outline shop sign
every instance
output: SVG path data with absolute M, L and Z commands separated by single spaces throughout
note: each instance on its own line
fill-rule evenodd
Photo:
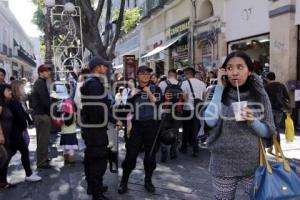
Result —
M 179 53 L 186 53 L 188 50 L 188 45 L 186 44 L 182 45 L 176 47 L 176 52 Z
M 187 32 L 187 31 L 189 28 L 189 21 L 188 19 L 184 21 L 176 24 L 170 27 L 170 37 L 173 38 L 181 34 L 182 33 Z
M 238 40 L 236 39 L 244 38 L 269 32 L 270 30 L 269 16 L 270 4 L 270 0 L 226 0 L 225 3 L 226 38 L 227 41 Z

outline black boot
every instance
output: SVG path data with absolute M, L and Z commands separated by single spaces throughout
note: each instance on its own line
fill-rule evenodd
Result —
M 153 172 L 150 173 L 149 171 L 148 173 L 146 172 L 145 178 L 145 182 L 144 186 L 146 190 L 150 193 L 154 193 L 155 192 L 155 188 L 153 184 L 152 183 L 151 178 L 152 180 L 152 174 Z
M 166 147 L 161 147 L 161 162 L 164 163 L 167 161 L 167 157 L 168 151 Z
M 125 173 L 123 170 L 123 174 L 120 185 L 119 184 L 118 193 L 120 194 L 122 194 L 126 193 L 128 189 L 127 184 L 128 186 L 129 173 Z
M 93 195 L 93 200 L 109 200 L 109 198 L 108 198 L 102 194 L 98 194 L 98 195 L 94 197 Z
M 177 159 L 177 150 L 176 146 L 174 146 L 172 145 L 170 149 L 170 159 Z
M 103 185 L 100 190 L 100 192 L 104 193 L 108 191 L 108 186 L 107 185 Z M 87 189 L 87 193 L 88 195 L 92 195 L 92 191 L 90 187 L 88 185 Z

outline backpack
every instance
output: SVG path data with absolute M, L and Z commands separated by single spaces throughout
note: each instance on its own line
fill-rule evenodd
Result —
M 283 92 L 282 88 L 281 91 L 277 93 L 276 94 L 276 102 L 272 103 L 275 105 L 273 105 L 276 110 L 286 111 L 290 109 L 290 106 L 289 99 L 286 98 L 283 93 Z
M 175 113 L 178 114 L 182 114 L 183 110 L 183 105 L 184 101 L 183 96 L 183 92 L 181 88 L 181 82 L 178 82 L 178 84 L 173 84 L 168 80 L 166 80 L 167 87 L 166 88 L 163 97 L 163 102 L 168 104 L 163 105 L 163 109 L 172 109 L 172 105 L 176 104 L 175 109 Z

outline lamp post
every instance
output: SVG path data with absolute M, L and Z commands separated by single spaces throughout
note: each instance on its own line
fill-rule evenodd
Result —
M 80 7 L 74 5 L 73 3 L 69 2 L 63 5 L 55 5 L 55 2 L 52 0 L 46 0 L 45 4 L 50 11 L 50 15 L 49 26 L 52 33 L 50 43 L 52 42 L 52 48 L 48 49 L 53 52 L 53 59 L 54 65 L 53 70 L 55 74 L 54 78 L 62 80 L 67 79 L 70 73 L 74 75 L 74 68 L 76 67 L 81 68 L 83 65 L 82 61 L 83 51 L 83 45 L 81 25 L 81 12 Z
M 190 35 L 191 39 L 191 46 L 190 44 L 191 50 L 191 63 L 192 67 L 196 68 L 195 63 L 195 46 L 194 35 L 194 31 L 196 16 L 196 0 L 191 0 L 192 6 L 192 10 L 191 27 L 191 37 Z
M 46 6 L 44 14 L 45 14 L 45 23 L 44 30 L 45 52 L 45 64 L 52 68 L 53 70 L 52 55 L 52 50 L 51 46 L 52 38 L 51 27 L 50 16 L 50 12 L 51 8 L 55 5 L 55 0 L 45 0 L 45 6 Z

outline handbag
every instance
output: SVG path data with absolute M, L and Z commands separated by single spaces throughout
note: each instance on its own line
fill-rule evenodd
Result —
M 287 113 L 287 116 L 285 120 L 285 133 L 286 141 L 288 142 L 292 142 L 294 141 L 295 133 L 294 124 L 290 113 Z
M 199 110 L 200 112 L 202 106 L 199 107 L 197 106 L 203 102 L 201 99 L 197 98 L 196 97 L 191 83 L 190 80 L 187 80 L 189 84 L 192 94 L 194 102 L 193 106 L 194 104 L 195 113 L 199 113 Z
M 30 143 L 30 137 L 27 129 L 25 129 L 22 134 L 23 134 L 23 137 L 25 142 L 28 147 Z
M 284 155 L 280 146 L 275 136 L 273 136 L 273 140 L 275 148 L 276 156 L 276 162 L 269 162 L 266 157 L 266 154 L 262 139 L 259 139 L 260 165 L 256 170 L 254 180 L 250 192 L 250 200 L 285 200 L 300 197 L 300 179 L 296 172 L 296 166 L 293 164 L 288 162 Z

